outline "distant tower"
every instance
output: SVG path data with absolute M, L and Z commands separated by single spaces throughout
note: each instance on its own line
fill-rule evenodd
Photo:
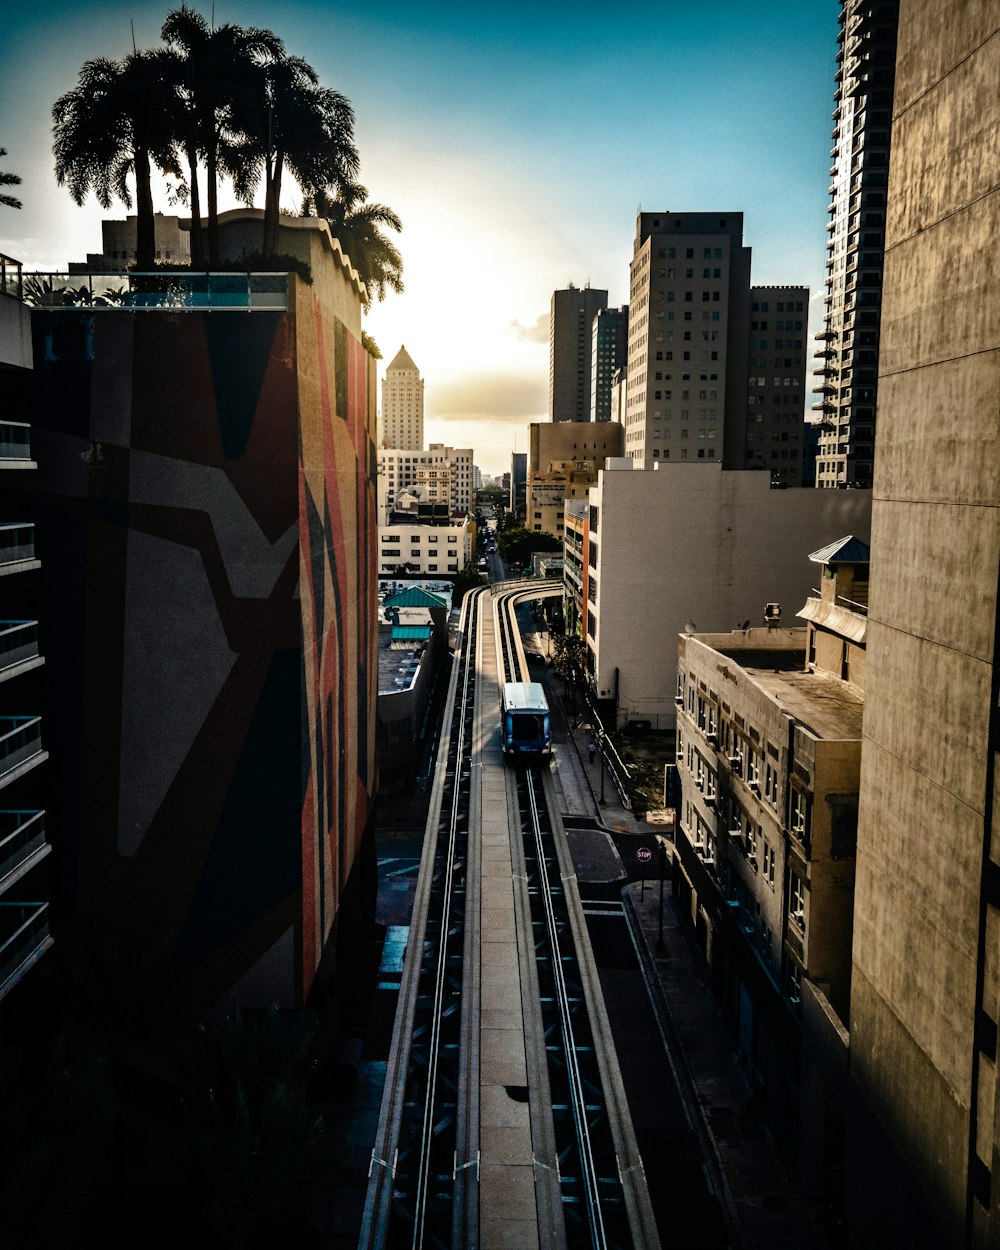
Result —
M 816 471 L 817 487 L 872 486 L 880 320 L 891 122 L 894 87 L 898 0 L 873 5 L 864 0 L 842 0 L 835 102 L 828 235 L 827 285 L 824 329 L 818 336 L 821 341 L 821 401 L 815 406 L 823 415 Z
M 612 391 L 615 372 L 627 364 L 628 319 L 628 306 L 620 308 L 607 308 L 599 310 L 592 322 L 590 420 L 594 422 L 606 422 L 612 420 Z
M 418 368 L 402 345 L 399 352 L 387 367 L 382 389 L 381 447 L 407 450 L 422 450 L 424 445 L 424 382 L 420 377 Z
M 550 345 L 549 418 L 553 421 L 589 421 L 591 413 L 591 352 L 593 319 L 600 310 L 607 308 L 608 292 L 587 287 L 581 289 L 571 286 L 567 289 L 555 291 L 552 296 L 550 310 Z

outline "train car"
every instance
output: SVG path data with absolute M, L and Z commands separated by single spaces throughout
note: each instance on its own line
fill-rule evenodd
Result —
M 509 682 L 504 684 L 501 697 L 501 739 L 505 758 L 526 762 L 549 761 L 551 757 L 551 728 L 549 711 L 543 688 L 539 683 Z

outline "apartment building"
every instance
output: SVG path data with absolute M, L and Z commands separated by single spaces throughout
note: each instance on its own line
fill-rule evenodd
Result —
M 474 451 L 470 448 L 453 448 L 433 442 L 427 449 L 379 448 L 377 455 L 379 523 L 385 524 L 390 513 L 396 508 L 403 493 L 416 487 L 421 497 L 429 502 L 446 503 L 452 512 L 463 515 L 473 510 Z
M 722 634 L 681 634 L 677 678 L 677 760 L 683 796 L 674 851 L 674 892 L 711 969 L 743 1066 L 764 1107 L 772 1134 L 792 1160 L 805 1190 L 839 1202 L 847 1092 L 847 1045 L 853 893 L 860 763 L 869 550 L 850 535 L 809 555 L 821 569 L 820 587 L 798 614 L 806 628 L 785 627 L 777 604 L 768 605 L 766 624 Z
M 417 522 L 407 523 L 396 513 L 391 524 L 378 526 L 378 572 L 383 576 L 404 573 L 426 576 L 457 574 L 471 561 L 474 553 L 476 530 L 474 517 L 468 515 L 459 520 L 452 520 L 446 525 L 428 525 Z
M 593 320 L 600 310 L 607 308 L 608 291 L 592 289 L 588 284 L 581 288 L 571 285 L 567 289 L 555 291 L 551 297 L 549 335 L 550 354 L 549 367 L 549 420 L 553 422 L 590 420 L 592 404 L 591 391 L 593 365 L 591 355 L 593 339 Z
M 0 853 L 0 1000 L 6 999 L 52 944 L 50 929 L 50 884 L 46 870 L 51 847 L 47 831 L 46 790 L 50 783 L 48 718 L 44 714 L 42 670 L 45 663 L 44 630 L 52 624 L 44 618 L 39 591 L 45 545 L 37 542 L 36 512 L 11 489 L 13 482 L 35 476 L 37 469 L 32 443 L 30 392 L 32 365 L 29 312 L 24 303 L 21 264 L 0 256 L 0 449 L 0 481 L 5 503 L 0 514 L 0 683 Z
M 639 213 L 630 272 L 625 454 L 643 469 L 663 461 L 700 461 L 722 463 L 724 446 L 744 447 L 751 249 L 744 247 L 742 213 Z
M 424 383 L 416 364 L 402 345 L 399 351 L 387 367 L 382 386 L 382 409 L 379 420 L 379 447 L 416 451 L 422 450 L 424 445 Z
M 871 487 L 878 389 L 878 366 L 892 116 L 899 0 L 842 0 L 839 22 L 827 251 L 827 277 L 824 327 L 820 334 L 820 401 L 814 407 L 823 415 L 815 485 L 824 488 Z
M 752 287 L 750 291 L 749 350 L 745 447 L 741 449 L 735 440 L 725 448 L 724 467 L 759 469 L 769 473 L 772 486 L 797 488 L 803 484 L 804 418 L 809 290 L 803 287 Z M 715 391 L 710 387 L 707 398 L 715 398 Z

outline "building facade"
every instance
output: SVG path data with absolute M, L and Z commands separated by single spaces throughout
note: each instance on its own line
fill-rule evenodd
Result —
M 382 386 L 382 410 L 380 420 L 379 447 L 419 452 L 424 446 L 424 383 L 418 368 L 402 345 L 399 351 L 387 367 Z
M 994 259 L 1000 221 L 995 138 L 1000 122 L 1000 16 L 995 5 L 955 5 L 942 24 L 940 7 L 929 0 L 905 0 L 900 9 L 879 367 L 879 407 L 873 495 L 871 583 L 858 839 L 850 1028 L 852 1100 L 849 1122 L 848 1216 L 856 1245 L 1000 1246 L 1000 1088 L 997 1081 L 997 1037 L 1000 1020 L 1000 848 L 998 837 L 1000 478 L 1000 279 Z
M 608 292 L 585 287 L 579 288 L 571 285 L 568 289 L 555 291 L 551 297 L 549 335 L 550 350 L 549 373 L 549 418 L 551 422 L 574 421 L 589 421 L 591 413 L 591 398 L 593 322 L 599 311 L 607 308 Z
M 473 448 L 450 448 L 442 444 L 432 443 L 426 450 L 380 448 L 377 457 L 379 523 L 383 525 L 405 491 L 416 487 L 426 501 L 447 504 L 452 512 L 463 515 L 473 510 L 474 498 Z
M 605 308 L 598 311 L 593 320 L 591 348 L 591 399 L 590 422 L 605 422 L 616 419 L 613 410 L 613 389 L 616 373 L 626 367 L 628 343 L 628 305 L 621 308 Z
M 744 447 L 750 276 L 750 249 L 743 246 L 743 214 L 675 213 L 665 212 L 638 214 L 630 278 L 625 454 L 643 469 L 666 460 L 722 463 L 724 446 Z
M 137 217 L 132 215 L 122 219 L 103 219 L 102 224 L 102 253 L 87 255 L 86 263 L 70 262 L 69 272 L 82 272 L 90 270 L 125 270 L 137 258 Z M 156 260 L 189 263 L 191 258 L 189 221 L 174 215 L 167 215 L 157 212 L 154 216 L 154 243 Z
M 745 444 L 742 450 L 735 441 L 726 447 L 725 466 L 759 469 L 769 473 L 772 486 L 800 487 L 803 483 L 804 412 L 809 290 L 803 287 L 751 287 L 750 306 L 747 403 Z
M 563 536 L 563 512 L 567 500 L 586 499 L 591 486 L 596 484 L 598 472 L 603 468 L 608 458 L 621 456 L 623 446 L 623 429 L 616 422 L 596 422 L 533 423 L 529 425 L 529 443 L 525 527 L 538 532 L 548 532 L 559 538 Z
M 457 574 L 473 559 L 476 529 L 474 518 L 468 516 L 457 522 L 453 521 L 447 525 L 431 525 L 401 522 L 397 515 L 393 524 L 378 526 L 379 572 L 382 576 L 407 573 L 424 576 Z
M 871 487 L 878 387 L 878 366 L 896 44 L 899 0 L 842 0 L 839 24 L 827 253 L 827 280 L 824 327 L 820 334 L 820 402 L 815 406 L 823 417 L 816 475 L 817 488 Z

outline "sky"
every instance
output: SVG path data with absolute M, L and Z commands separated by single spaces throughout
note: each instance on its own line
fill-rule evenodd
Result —
M 716 0 L 711 4 L 523 0 L 402 3 L 390 0 L 361 9 L 326 0 L 215 0 L 215 21 L 269 27 L 353 103 L 363 185 L 401 216 L 405 292 L 375 306 L 364 324 L 382 350 L 384 367 L 404 344 L 425 378 L 426 440 L 473 447 L 483 473 L 503 473 L 514 450 L 526 451 L 528 423 L 547 420 L 549 302 L 553 291 L 574 283 L 608 290 L 610 306 L 625 303 L 637 211 L 742 211 L 754 284 L 806 284 L 812 289 L 815 329 L 825 273 L 829 159 L 838 9 L 836 0 Z M 0 39 L 0 169 L 22 176 L 20 213 L 0 207 L 0 250 L 33 270 L 56 269 L 99 248 L 104 213 L 92 198 L 80 208 L 55 183 L 51 153 L 51 108 L 91 56 L 124 56 L 133 46 L 153 47 L 171 3 L 50 1 L 6 9 Z M 292 185 L 282 206 L 297 211 L 298 194 Z M 211 19 L 212 2 L 193 6 Z M 156 208 L 174 212 L 161 195 Z

